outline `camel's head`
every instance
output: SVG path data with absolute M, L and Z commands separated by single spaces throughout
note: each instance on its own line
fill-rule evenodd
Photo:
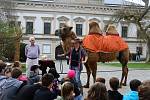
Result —
M 72 28 L 74 28 L 66 25 L 65 26 L 61 28 L 56 30 L 55 33 L 56 36 L 58 36 L 63 40 L 64 40 L 72 34 Z
M 55 35 L 59 36 L 61 38 L 63 46 L 64 52 L 68 52 L 72 46 L 72 45 L 71 41 L 75 39 L 76 37 L 75 33 L 72 31 L 72 28 L 74 28 L 66 25 L 65 26 L 55 31 Z

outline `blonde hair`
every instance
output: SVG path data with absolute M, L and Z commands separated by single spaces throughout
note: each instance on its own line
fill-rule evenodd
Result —
M 108 27 L 106 31 L 106 33 L 109 33 L 114 34 L 118 33 L 116 29 L 115 25 L 111 24 L 109 25 L 108 26 Z
M 90 21 L 89 28 L 89 33 L 100 33 L 101 35 L 102 32 L 97 22 L 92 21 L 91 23 Z

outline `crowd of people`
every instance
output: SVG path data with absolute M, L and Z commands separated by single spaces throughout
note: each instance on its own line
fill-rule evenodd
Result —
M 85 50 L 80 45 L 81 40 L 77 38 L 71 41 L 72 45 L 68 53 L 62 54 L 57 56 L 68 56 L 69 60 L 69 70 L 66 76 L 60 80 L 59 78 L 58 80 L 59 75 L 55 75 L 57 69 L 51 70 L 47 73 L 40 75 L 39 74 L 39 64 L 38 66 L 40 51 L 39 47 L 35 42 L 35 38 L 30 36 L 29 40 L 30 44 L 28 44 L 25 48 L 25 54 L 27 58 L 26 61 L 26 74 L 22 74 L 22 66 L 20 62 L 19 61 L 15 61 L 11 66 L 6 65 L 1 59 L 0 62 L 0 100 L 150 100 L 150 80 L 142 82 L 139 80 L 135 79 L 130 81 L 130 87 L 131 91 L 130 91 L 124 95 L 123 95 L 118 91 L 119 87 L 119 79 L 115 77 L 109 78 L 109 82 L 111 89 L 107 90 L 105 83 L 106 82 L 105 78 L 97 77 L 96 81 L 89 89 L 87 93 L 87 96 L 83 96 L 84 93 L 83 88 L 80 77 L 81 72 L 83 68 L 82 64 L 86 63 L 88 59 L 88 56 Z
M 123 95 L 118 91 L 119 87 L 119 79 L 115 77 L 112 77 L 109 81 L 109 82 L 111 89 L 107 90 L 105 83 L 106 82 L 105 78 L 102 78 L 98 77 L 95 82 L 89 89 L 86 97 L 83 97 L 83 93 L 80 88 L 82 88 L 77 83 L 75 78 L 76 74 L 74 70 L 69 70 L 67 74 L 64 78 L 62 78 L 60 82 L 56 79 L 52 73 L 47 73 L 40 77 L 38 74 L 38 66 L 34 65 L 31 68 L 32 70 L 30 74 L 31 76 L 28 77 L 22 74 L 21 64 L 20 66 L 19 62 L 15 62 L 12 66 L 7 66 L 1 59 L 0 61 L 0 100 L 150 100 L 150 80 L 149 80 L 142 82 L 140 80 L 134 79 L 130 81 L 130 91 L 124 95 Z M 18 63 L 17 65 L 16 67 L 16 63 Z

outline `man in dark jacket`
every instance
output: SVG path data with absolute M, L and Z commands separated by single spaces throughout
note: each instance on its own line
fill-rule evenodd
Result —
M 37 83 L 38 84 L 30 85 L 26 85 L 23 87 L 21 89 L 17 94 L 16 98 L 14 99 L 17 100 L 33 100 L 34 95 L 36 91 L 37 90 L 41 88 L 41 84 Z
M 52 87 L 53 83 L 54 77 L 53 75 L 49 73 L 50 74 L 44 74 L 42 78 L 42 87 L 36 91 L 34 96 L 34 100 L 54 100 L 56 98 L 54 94 L 50 91 Z

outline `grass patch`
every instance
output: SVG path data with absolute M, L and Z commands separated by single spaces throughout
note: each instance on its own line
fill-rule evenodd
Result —
M 25 73 L 26 71 L 26 64 L 22 64 L 22 72 Z
M 143 68 L 148 69 L 146 68 L 150 69 L 150 63 L 128 63 L 128 67 L 131 68 Z M 117 67 L 121 67 L 123 66 L 119 63 L 98 63 L 101 65 L 105 65 Z

